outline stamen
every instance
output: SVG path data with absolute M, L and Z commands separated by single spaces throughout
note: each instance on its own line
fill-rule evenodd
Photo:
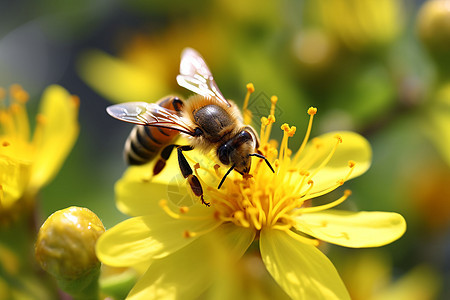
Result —
M 265 130 L 268 123 L 268 119 L 265 117 L 261 117 L 260 122 L 261 122 L 260 135 L 261 140 L 265 135 Z M 266 144 L 261 144 L 261 146 L 265 145 Z
M 166 213 L 166 214 L 175 219 L 190 220 L 204 220 L 209 219 L 212 217 L 210 215 L 194 216 L 190 216 L 185 214 L 190 210 L 186 207 L 181 207 L 177 209 L 179 209 L 179 213 L 177 213 L 170 208 L 169 205 L 168 201 L 165 199 L 163 199 L 159 201 L 159 205 Z
M 265 128 L 264 136 L 261 137 L 261 144 L 264 145 L 268 143 L 272 127 L 272 124 L 275 123 L 275 119 L 274 115 L 269 115 L 267 119 L 265 120 L 267 120 Z
M 181 217 L 180 215 L 174 212 L 170 209 L 168 205 L 167 200 L 163 199 L 159 201 L 159 203 L 160 207 L 171 217 L 175 219 L 180 219 Z
M 303 243 L 310 244 L 317 247 L 318 245 L 319 247 L 319 241 L 316 239 L 312 239 L 301 235 L 296 233 L 291 230 L 286 230 L 288 231 L 284 231 L 290 236 L 298 241 L 302 242 Z
M 247 87 L 247 92 L 245 97 L 243 106 L 244 122 L 245 124 L 249 124 L 251 123 L 252 113 L 248 108 L 248 104 L 250 96 L 255 90 L 253 85 L 252 83 L 248 83 L 246 87 Z
M 275 109 L 278 98 L 276 96 L 272 96 L 271 99 L 271 106 L 270 113 L 268 117 L 269 118 L 264 118 L 264 122 L 266 120 L 267 120 L 263 131 L 263 128 L 261 128 L 261 136 L 260 134 L 261 141 L 261 145 L 264 146 L 269 141 L 272 125 L 275 121 Z M 262 117 L 261 121 L 263 121 Z
M 260 230 L 262 227 L 262 223 L 261 225 L 260 220 L 257 219 L 258 211 L 258 209 L 254 207 L 251 207 L 247 209 L 247 212 L 251 219 L 253 224 L 253 228 L 254 226 L 256 230 Z
M 185 230 L 183 233 L 183 237 L 185 238 L 189 238 L 197 236 L 201 236 L 206 234 L 214 230 L 224 223 L 220 221 L 216 222 L 215 222 L 213 226 L 207 228 L 207 229 L 200 231 L 192 232 L 194 231 Z
M 301 145 L 298 150 L 294 158 L 293 163 L 295 164 L 298 160 L 306 145 L 309 139 L 312 127 L 313 120 L 314 116 L 317 112 L 317 108 L 314 107 L 310 107 L 307 112 L 310 116 L 308 125 L 306 133 Z
M 330 203 L 318 206 L 300 208 L 298 211 L 299 214 L 316 212 L 332 208 L 340 204 L 346 200 L 351 194 L 351 191 L 349 190 L 345 190 L 344 193 L 344 195 L 338 199 Z
M 281 128 L 284 132 L 283 134 L 283 138 L 281 143 L 279 155 L 279 159 L 284 161 L 286 158 L 286 156 L 288 148 L 288 137 L 293 137 L 294 133 L 295 135 L 296 128 L 295 126 L 289 127 L 290 126 L 286 123 L 284 123 L 281 127 Z

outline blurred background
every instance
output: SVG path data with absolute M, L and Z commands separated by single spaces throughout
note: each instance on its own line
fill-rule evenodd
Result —
M 450 1 L 351 0 L 259 1 L 253 0 L 237 2 L 224 0 L 204 1 L 94 0 L 36 0 L 1 0 L 0 5 L 0 86 L 7 88 L 14 83 L 20 84 L 31 95 L 27 105 L 30 117 L 36 114 L 42 91 L 55 82 L 80 98 L 80 134 L 75 145 L 55 179 L 40 191 L 38 199 L 39 220 L 43 221 L 54 211 L 73 205 L 87 207 L 97 214 L 108 229 L 126 218 L 114 206 L 114 185 L 127 167 L 122 159 L 123 144 L 132 126 L 109 117 L 104 110 L 109 104 L 130 101 L 155 101 L 170 93 L 186 97 L 191 93 L 177 86 L 175 78 L 178 73 L 180 54 L 184 47 L 193 47 L 205 57 L 223 94 L 242 106 L 247 82 L 252 82 L 256 90 L 248 104 L 254 115 L 253 123 L 258 129 L 260 116 L 267 115 L 271 95 L 278 95 L 277 123 L 296 125 L 299 133 L 303 133 L 307 125 L 306 109 L 312 105 L 318 108 L 312 136 L 333 130 L 353 130 L 365 136 L 373 146 L 373 164 L 366 174 L 345 184 L 353 193 L 343 209 L 393 211 L 400 213 L 406 218 L 408 229 L 402 238 L 390 245 L 376 249 L 347 249 L 330 245 L 327 254 L 336 266 L 354 299 L 450 299 Z M 293 141 L 293 148 L 301 142 L 302 134 L 297 134 Z M 280 139 L 281 131 L 274 130 L 273 137 Z

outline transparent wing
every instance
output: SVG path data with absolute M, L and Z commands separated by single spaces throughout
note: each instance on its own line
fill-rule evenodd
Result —
M 125 102 L 127 103 L 118 104 L 107 107 L 108 114 L 117 119 L 127 122 L 142 125 L 160 127 L 176 130 L 190 135 L 194 135 L 194 129 L 190 126 L 180 117 L 173 111 L 160 106 L 154 103 L 138 102 Z
M 180 73 L 177 77 L 177 81 L 179 85 L 200 95 L 207 96 L 214 98 L 230 107 L 231 105 L 224 97 L 220 91 L 206 63 L 200 54 L 195 50 L 191 48 L 186 48 L 182 51 L 180 66 Z

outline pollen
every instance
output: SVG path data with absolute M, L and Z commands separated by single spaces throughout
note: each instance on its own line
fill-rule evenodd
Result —
M 6 147 L 10 145 L 11 144 L 7 141 L 3 141 L 2 144 L 3 147 Z

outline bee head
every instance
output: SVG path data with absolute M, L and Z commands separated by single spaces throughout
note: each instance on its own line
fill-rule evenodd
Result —
M 249 173 L 251 168 L 251 156 L 256 156 L 262 159 L 264 159 L 272 171 L 274 171 L 269 162 L 263 155 L 255 152 L 259 145 L 259 141 L 257 136 L 252 127 L 247 126 L 230 140 L 220 146 L 217 150 L 218 159 L 225 165 L 231 165 L 230 169 L 227 172 L 222 179 L 218 187 L 219 189 L 227 176 L 233 169 L 243 175 Z
M 250 154 L 255 151 L 256 141 L 253 134 L 249 130 L 244 129 L 237 134 L 231 139 L 225 143 L 220 146 L 217 150 L 217 154 L 219 159 L 223 164 L 228 165 L 232 165 L 235 170 L 242 174 L 248 174 L 250 170 L 251 166 L 251 159 Z

